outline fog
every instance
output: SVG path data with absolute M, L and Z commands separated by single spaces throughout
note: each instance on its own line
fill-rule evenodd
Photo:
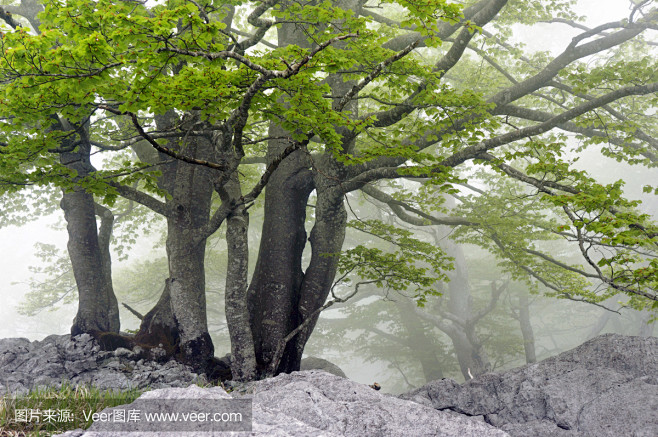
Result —
M 338 306 L 326 312 L 306 349 L 307 355 L 316 355 L 334 362 L 352 379 L 369 384 L 377 380 L 387 392 L 399 392 L 423 384 L 419 364 L 412 364 L 401 358 L 393 343 L 386 343 L 385 335 L 399 333 L 397 325 L 376 318 L 382 314 L 388 314 L 397 299 L 393 296 L 382 296 L 382 292 L 371 291 L 372 297 Z M 40 218 L 22 226 L 4 225 L 0 227 L 1 260 L 0 265 L 0 337 L 25 337 L 35 341 L 48 335 L 68 333 L 77 308 L 76 303 L 58 304 L 55 310 L 43 309 L 33 316 L 18 315 L 18 307 L 30 290 L 30 279 L 47 280 L 47 276 L 36 274 L 30 268 L 40 266 L 41 261 L 36 254 L 36 244 L 43 243 L 53 245 L 62 251 L 66 250 L 67 237 L 62 212 Z M 643 327 L 649 319 L 648 315 L 625 310 L 618 315 L 588 304 L 531 295 L 532 310 L 530 315 L 536 342 L 537 359 L 542 359 L 581 344 L 592 333 L 616 332 L 633 335 L 640 333 L 655 335 L 657 330 Z M 642 193 L 642 185 L 658 181 L 658 169 L 622 164 L 589 151 L 582 154 L 578 166 L 602 182 L 610 183 L 622 177 L 628 182 L 624 189 L 628 197 L 643 200 L 643 210 L 655 217 L 658 213 L 658 203 L 653 196 Z M 520 338 L 518 326 L 508 314 L 516 303 L 518 293 L 525 293 L 523 286 L 513 283 L 506 298 L 501 298 L 499 312 L 487 319 L 487 329 L 500 330 L 488 332 L 487 342 L 500 339 L 500 353 L 490 353 L 496 371 L 525 364 L 522 346 L 504 338 L 511 330 Z M 122 288 L 122 282 L 136 273 L 127 271 L 137 262 L 156 261 L 166 255 L 160 238 L 167 228 L 161 223 L 151 234 L 137 237 L 137 244 L 126 252 L 126 260 L 113 259 L 113 272 L 120 304 L 125 301 L 140 311 L 147 311 L 153 300 L 130 301 L 128 287 Z M 477 306 L 483 306 L 491 283 L 501 284 L 495 260 L 474 245 L 463 245 L 470 284 Z M 542 24 L 529 30 L 524 26 L 515 26 L 515 39 L 526 43 L 531 50 L 559 53 L 577 32 L 560 24 Z M 628 3 L 621 0 L 579 0 L 577 10 L 587 17 L 586 25 L 593 26 L 628 15 Z M 220 237 L 212 242 L 219 263 L 213 268 L 208 267 L 208 289 L 214 293 L 222 293 L 225 242 Z M 427 332 L 437 339 L 436 347 L 445 347 L 439 354 L 445 365 L 445 376 L 463 380 L 446 337 L 435 329 Z M 230 347 L 224 321 L 220 313 L 211 315 L 211 329 L 217 356 L 229 352 Z M 262 213 L 254 212 L 250 229 L 251 269 L 258 244 Z M 360 217 L 376 216 L 380 212 L 355 195 L 350 199 Z M 137 319 L 121 307 L 122 329 L 137 329 Z M 345 245 L 349 246 L 362 236 L 350 229 Z M 162 281 L 157 281 L 149 292 L 141 290 L 142 295 L 162 290 Z M 417 234 L 429 242 L 434 237 L 420 230 Z M 573 136 L 570 144 L 574 149 L 579 144 Z M 373 331 L 368 334 L 370 327 L 382 333 L 380 337 Z

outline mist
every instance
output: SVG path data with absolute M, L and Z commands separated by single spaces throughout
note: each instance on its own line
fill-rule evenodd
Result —
M 451 378 L 461 383 L 478 374 L 509 369 L 548 358 L 575 347 L 599 334 L 614 333 L 636 336 L 655 336 L 654 312 L 635 310 L 628 304 L 630 297 L 619 294 L 594 304 L 557 296 L 535 279 L 528 280 L 506 270 L 505 261 L 476 243 L 476 235 L 466 235 L 445 226 L 414 227 L 403 221 L 374 196 L 356 192 L 345 194 L 347 221 L 357 223 L 346 230 L 343 252 L 360 246 L 394 252 L 395 245 L 357 224 L 371 219 L 409 231 L 409 237 L 440 249 L 452 260 L 445 279 L 436 281 L 436 295 L 418 296 L 411 287 L 402 291 L 388 285 L 365 284 L 354 297 L 323 311 L 303 355 L 325 358 L 340 367 L 351 380 L 367 384 L 380 383 L 383 391 L 397 394 L 414 389 L 433 379 Z M 67 253 L 66 223 L 62 211 L 55 204 L 54 213 L 34 218 L 22 225 L 1 223 L 0 305 L 0 338 L 23 337 L 36 341 L 52 334 L 69 334 L 78 306 L 76 288 L 58 294 L 38 293 L 39 286 L 72 276 L 70 269 L 42 272 Z M 157 302 L 167 277 L 166 220 L 138 205 L 124 219 L 117 219 L 112 245 L 112 278 L 119 305 L 122 332 L 136 332 L 141 322 L 127 307 L 145 315 Z M 658 181 L 658 169 L 602 157 L 596 149 L 578 150 L 584 139 L 573 133 L 566 133 L 565 159 L 577 159 L 572 168 L 583 171 L 603 185 L 623 178 L 625 197 L 643 202 L 637 208 L 654 222 L 658 211 L 656 196 L 643 188 Z M 228 265 L 234 261 L 227 256 L 226 227 L 225 223 L 207 242 L 205 274 L 209 332 L 217 357 L 232 352 L 223 300 Z M 513 26 L 513 41 L 525 43 L 529 54 L 546 51 L 548 56 L 557 56 L 580 31 L 560 23 Z M 579 0 L 575 11 L 588 17 L 584 24 L 591 27 L 629 15 L 628 2 Z M 256 269 L 264 217 L 262 199 L 257 199 L 250 210 L 248 238 L 249 279 Z M 455 184 L 456 192 L 445 195 L 446 203 L 427 210 L 444 216 L 480 195 L 466 184 Z M 569 266 L 578 264 L 579 251 L 561 241 L 546 241 L 536 246 Z M 386 194 L 409 192 L 409 204 L 419 204 L 413 193 L 423 193 L 423 185 L 413 178 L 378 187 Z M 354 271 L 342 278 L 340 270 L 329 296 L 347 297 L 361 279 Z M 308 198 L 306 232 L 310 237 L 319 197 L 315 190 Z M 37 256 L 42 243 L 59 253 L 44 259 Z M 301 261 L 304 270 L 311 264 L 311 249 L 306 247 Z M 254 173 L 265 171 L 264 164 L 250 166 Z M 472 183 L 475 189 L 485 187 L 485 183 Z M 108 164 L 99 157 L 97 168 Z M 418 260 L 419 269 L 431 266 Z M 596 55 L 583 61 L 597 63 Z M 510 206 L 509 215 L 519 212 Z M 29 200 L 24 211 L 32 209 Z M 136 216 L 139 224 L 130 223 Z

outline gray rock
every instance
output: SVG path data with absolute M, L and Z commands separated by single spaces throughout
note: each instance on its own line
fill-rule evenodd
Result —
M 330 437 L 347 436 L 362 437 L 366 436 L 417 437 L 426 436 L 485 437 L 490 436 L 503 437 L 507 434 L 480 421 L 463 416 L 443 412 L 381 393 L 361 384 L 318 370 L 288 374 L 251 384 L 252 393 L 248 395 L 227 394 L 223 389 L 216 387 L 204 389 L 194 386 L 183 389 L 166 389 L 147 392 L 132 404 L 115 408 L 128 409 L 138 408 L 140 401 L 160 399 L 181 399 L 181 404 L 190 399 L 249 399 L 253 402 L 253 426 L 251 436 L 317 436 Z M 87 432 L 73 431 L 63 435 L 69 437 L 122 437 L 155 435 L 144 432 L 126 433 L 112 430 L 111 426 L 94 423 Z M 197 431 L 190 423 L 190 429 L 184 433 L 185 437 L 214 435 Z M 239 436 L 246 434 L 225 432 L 217 435 L 226 436 L 232 435 Z M 112 409 L 105 409 L 108 414 Z
M 88 334 L 72 337 L 68 335 L 51 335 L 40 341 L 30 341 L 22 338 L 0 339 L 0 393 L 8 392 L 22 394 L 37 386 L 46 386 L 59 387 L 64 381 L 73 385 L 90 384 L 102 389 L 139 388 L 160 388 L 176 386 L 187 386 L 198 381 L 205 382 L 205 378 L 192 372 L 190 368 L 174 361 L 159 365 L 141 360 L 141 366 L 131 360 L 136 358 L 138 352 L 122 349 L 112 352 L 102 351 L 96 341 Z
M 256 383 L 253 396 L 254 404 L 268 407 L 295 418 L 318 429 L 345 436 L 458 436 L 463 437 L 474 436 L 502 436 L 506 434 L 478 420 L 437 411 L 384 394 L 369 387 L 322 371 L 313 370 L 282 375 Z
M 421 388 L 399 397 L 442 410 L 449 410 L 470 416 L 483 416 L 487 422 L 508 432 L 513 436 L 651 436 L 658 435 L 658 338 L 630 337 L 612 334 L 607 334 L 593 339 L 574 349 L 543 361 L 501 373 L 482 375 L 461 385 L 449 379 L 434 381 Z
M 113 351 L 114 356 L 119 357 L 126 357 L 133 356 L 133 351 L 130 350 L 126 348 L 125 348 L 120 347 Z
M 326 359 L 315 357 L 308 357 L 301 360 L 300 367 L 300 371 L 311 370 L 323 370 L 329 373 L 346 378 L 348 378 L 341 368 Z M 230 369 L 231 365 L 231 354 L 229 353 L 218 359 L 218 361 Z
M 322 370 L 340 377 L 347 378 L 346 374 L 342 370 L 341 368 L 329 361 L 322 358 L 314 357 L 308 357 L 301 360 L 300 366 L 300 370 Z

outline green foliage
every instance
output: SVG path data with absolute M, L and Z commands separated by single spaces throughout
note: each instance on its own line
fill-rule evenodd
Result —
M 411 291 L 411 295 L 416 301 L 419 306 L 423 306 L 427 300 L 427 296 L 431 295 L 438 296 L 437 282 L 447 280 L 446 271 L 452 269 L 451 259 L 439 247 L 415 238 L 412 232 L 375 220 L 360 221 L 356 220 L 349 223 L 349 227 L 368 233 L 390 244 L 395 251 L 387 252 L 381 249 L 359 245 L 340 254 L 339 265 L 339 272 L 345 278 L 348 274 L 353 273 L 363 279 L 372 283 L 378 287 L 399 291 Z

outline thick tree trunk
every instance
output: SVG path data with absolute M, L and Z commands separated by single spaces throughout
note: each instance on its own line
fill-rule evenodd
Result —
M 319 316 L 315 311 L 325 303 L 336 272 L 338 258 L 322 256 L 328 253 L 336 253 L 341 250 L 345 232 L 346 216 L 343 203 L 343 193 L 336 184 L 342 169 L 328 154 L 313 164 L 320 171 L 311 174 L 309 158 L 299 151 L 284 160 L 268 183 L 265 198 L 265 215 L 257 264 L 249 291 L 249 309 L 257 363 L 261 375 L 299 370 L 302 353 Z M 307 202 L 310 194 L 317 187 L 317 204 L 315 210 L 315 224 L 310 237 L 312 248 L 311 260 L 305 274 L 302 269 L 302 257 L 307 237 L 305 227 Z M 278 28 L 278 43 L 282 47 L 292 44 L 309 48 L 307 36 L 299 25 L 284 24 Z M 337 77 L 330 77 L 327 81 L 332 88 L 332 94 L 337 95 L 347 92 L 353 85 Z M 276 370 L 272 371 L 275 354 L 286 337 L 305 322 L 304 328 L 286 344 Z M 290 144 L 284 140 L 274 140 L 269 142 L 268 157 L 270 161 Z M 281 126 L 271 125 L 270 136 L 276 138 L 290 136 Z M 350 0 L 339 2 L 342 7 L 355 9 L 359 2 Z M 352 103 L 347 107 L 354 115 L 358 114 L 356 104 Z
M 302 263 L 302 255 L 306 242 L 306 232 L 305 227 L 307 200 L 313 188 L 312 178 L 305 157 L 300 151 L 284 160 L 274 173 L 268 184 L 265 195 L 265 212 L 258 258 L 249 291 L 249 311 L 257 364 L 262 373 L 268 368 L 281 341 L 301 323 L 298 306 L 303 278 Z M 287 146 L 287 141 L 272 141 L 268 155 L 271 159 Z M 277 126 L 273 126 L 270 131 L 273 136 L 283 136 L 286 132 Z M 287 363 L 281 363 L 281 372 L 290 369 Z M 286 351 L 294 344 L 288 343 Z
M 255 352 L 260 375 L 264 375 L 269 367 L 281 341 L 302 322 L 298 309 L 303 278 L 302 257 L 307 237 L 305 228 L 307 201 L 314 187 L 308 159 L 301 150 L 289 156 L 282 162 L 269 180 L 265 193 L 265 212 L 258 257 L 249 290 L 249 307 Z M 279 46 L 283 47 L 292 44 L 309 47 L 304 30 L 292 24 L 283 24 L 277 29 Z M 269 163 L 290 144 L 287 140 L 277 139 L 269 141 L 267 157 Z M 274 138 L 287 138 L 289 133 L 278 125 L 270 124 L 269 135 Z M 279 368 L 281 372 L 294 370 L 294 363 L 282 362 Z M 288 342 L 284 355 L 288 357 L 295 344 Z
M 111 271 L 109 267 L 109 253 L 102 254 L 98 233 L 93 195 L 78 187 L 71 191 L 63 191 L 61 207 L 64 212 L 69 239 L 67 246 L 79 295 L 79 306 L 71 330 L 72 335 L 102 331 L 111 332 L 118 332 L 120 327 L 118 304 L 112 288 Z M 76 180 L 82 179 L 95 171 L 90 161 L 91 147 L 84 129 L 79 129 L 80 140 L 75 150 L 71 144 L 63 144 L 62 147 L 73 149 L 60 155 L 61 163 L 77 173 Z M 63 122 L 58 128 L 64 130 L 72 130 L 72 126 L 66 127 L 67 123 Z
M 135 338 L 136 343 L 145 346 L 160 347 L 164 348 L 169 356 L 173 355 L 176 351 L 179 341 L 178 331 L 171 308 L 170 291 L 169 287 L 170 281 L 167 280 L 160 298 L 156 304 L 143 318 L 138 332 Z
M 213 356 L 214 350 L 207 326 L 204 261 L 205 257 L 206 239 L 197 239 L 195 230 L 208 223 L 213 189 L 212 180 L 212 173 L 209 169 L 179 161 L 176 168 L 175 183 L 170 202 L 170 214 L 167 218 L 168 232 L 166 244 L 169 267 L 169 288 L 172 313 L 178 329 L 180 352 L 184 361 L 199 369 L 205 366 L 205 361 Z M 212 147 L 209 140 L 198 138 L 186 145 L 186 153 L 206 160 L 211 154 Z
M 98 239 L 100 250 L 102 268 L 110 301 L 110 305 L 108 312 L 110 320 L 114 320 L 119 321 L 119 312 L 117 299 L 113 289 L 112 272 L 112 263 L 110 246 L 115 217 L 110 209 L 96 203 L 95 206 L 95 214 L 99 217 L 101 222 L 98 232 Z M 116 331 L 112 330 L 111 332 L 118 332 L 119 326 L 118 325 Z
M 465 379 L 469 380 L 476 376 L 486 373 L 492 369 L 485 350 L 480 343 L 474 341 L 469 333 L 463 330 L 459 329 L 452 334 L 448 334 L 453 344 L 458 361 L 460 369 Z
M 206 312 L 205 277 L 204 261 L 206 241 L 196 242 L 189 242 L 189 228 L 182 226 L 178 220 L 171 220 L 168 227 L 167 250 L 169 265 L 169 286 L 171 310 L 178 329 L 179 341 L 179 350 L 183 361 L 198 369 L 204 368 L 205 360 L 214 356 L 214 348 L 208 330 Z
M 208 223 L 213 189 L 212 179 L 214 175 L 211 169 L 179 161 L 161 167 L 162 175 L 159 181 L 160 188 L 166 189 L 171 196 L 167 201 L 167 239 L 166 244 L 169 269 L 169 274 L 163 294 L 156 305 L 145 317 L 137 337 L 143 344 L 155 346 L 163 344 L 182 361 L 191 365 L 198 371 L 204 370 L 208 361 L 215 353 L 207 326 L 204 264 L 206 239 L 198 238 L 198 229 Z M 196 137 L 185 144 L 185 154 L 202 159 L 210 159 L 213 150 L 210 140 Z M 155 118 L 159 129 L 170 128 L 179 122 L 175 113 L 171 112 Z M 146 148 L 137 152 L 149 162 L 155 159 L 168 160 L 163 156 L 154 155 L 152 149 Z M 181 146 L 173 141 L 167 146 L 177 150 Z
M 281 362 L 287 372 L 299 370 L 301 360 L 304 348 L 321 314 L 316 312 L 327 300 L 337 270 L 338 256 L 326 256 L 330 254 L 336 254 L 340 252 L 344 241 L 347 216 L 344 206 L 343 193 L 337 187 L 320 187 L 322 182 L 316 176 L 316 185 L 320 186 L 317 196 L 315 224 L 311 232 L 310 240 L 312 249 L 311 260 L 303 280 L 298 308 L 300 321 L 306 323 L 305 327 L 291 340 L 290 346 L 282 358 Z

